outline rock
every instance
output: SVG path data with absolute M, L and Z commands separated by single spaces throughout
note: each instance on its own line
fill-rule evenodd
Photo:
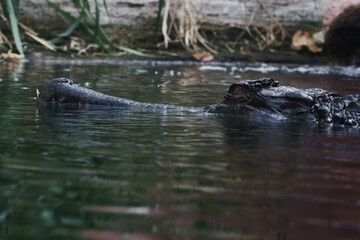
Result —
M 338 0 L 333 3 L 326 11 L 323 18 L 323 30 L 325 34 L 326 47 L 329 53 L 337 58 L 346 62 L 353 63 L 359 63 L 360 61 L 360 0 Z
M 254 11 L 256 10 L 256 18 L 264 18 L 270 21 L 270 18 L 266 11 L 259 9 L 257 1 L 241 0 L 213 0 L 209 1 L 197 0 L 191 0 L 197 8 L 201 10 L 202 21 L 206 23 L 223 25 L 227 24 L 232 25 L 247 25 Z M 112 24 L 117 25 L 133 26 L 150 18 L 156 18 L 158 7 L 158 0 L 106 0 L 107 5 L 109 12 L 108 16 L 102 1 L 98 1 L 100 12 L 100 21 L 102 25 Z M 272 4 L 266 3 L 273 16 L 283 24 L 292 25 L 300 21 L 315 22 L 320 22 L 323 15 L 326 9 L 334 0 L 287 0 L 285 1 L 268 1 Z M 20 1 L 20 18 L 30 20 L 39 24 L 44 25 L 43 23 L 59 25 L 64 23 L 58 21 L 59 17 L 46 3 L 44 0 L 32 0 L 30 1 Z M 57 4 L 63 9 L 72 14 L 76 15 L 80 12 L 75 8 L 72 0 L 50 0 Z M 88 2 L 94 10 L 93 0 Z
M 346 10 L 351 7 L 355 7 L 356 5 L 360 5 L 360 0 L 336 0 L 330 7 L 329 6 L 325 12 L 322 20 L 323 28 L 324 33 L 326 34 L 332 24 L 333 24 L 334 20 Z

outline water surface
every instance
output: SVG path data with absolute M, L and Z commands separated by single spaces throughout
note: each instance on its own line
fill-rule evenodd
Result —
M 360 233 L 360 129 L 335 126 L 321 126 L 311 123 L 296 123 L 244 117 L 226 116 L 221 117 L 179 112 L 133 112 L 117 110 L 51 108 L 37 108 L 34 91 L 55 77 L 69 77 L 81 85 L 109 94 L 144 102 L 172 104 L 182 106 L 199 107 L 220 102 L 230 84 L 239 80 L 272 77 L 284 84 L 302 88 L 318 87 L 343 94 L 360 92 L 359 68 L 353 67 L 254 65 L 218 63 L 207 65 L 146 63 L 132 62 L 125 64 L 114 61 L 88 62 L 64 60 L 58 61 L 0 62 L 0 153 L 0 239 L 282 239 L 359 239 Z

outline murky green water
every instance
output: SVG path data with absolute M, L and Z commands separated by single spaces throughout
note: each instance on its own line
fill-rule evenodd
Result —
M 245 79 L 254 79 L 267 76 L 277 79 L 281 84 L 307 88 L 318 87 L 344 93 L 360 93 L 359 68 L 353 68 L 265 65 L 221 64 L 210 66 L 198 66 L 171 64 L 159 65 L 154 63 L 146 65 L 91 62 L 85 63 L 66 61 L 54 62 L 0 63 L 0 153 L 0 239 L 280 239 L 359 239 L 360 233 L 360 130 L 356 128 L 322 127 L 305 123 L 289 123 L 234 117 L 219 117 L 180 113 L 152 112 L 126 112 L 113 109 L 107 111 L 86 109 L 38 109 L 34 98 L 36 89 L 55 77 L 69 77 L 84 86 L 110 94 L 135 100 L 156 103 L 166 103 L 184 106 L 202 106 L 220 102 L 230 83 Z

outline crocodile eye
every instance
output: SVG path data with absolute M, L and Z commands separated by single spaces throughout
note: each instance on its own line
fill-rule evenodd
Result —
M 233 95 L 241 95 L 245 94 L 246 91 L 244 90 L 242 86 L 240 86 L 237 84 L 232 84 L 229 89 L 227 93 Z
M 236 87 L 234 91 L 234 94 L 237 95 L 241 95 L 245 94 L 245 91 L 239 87 Z

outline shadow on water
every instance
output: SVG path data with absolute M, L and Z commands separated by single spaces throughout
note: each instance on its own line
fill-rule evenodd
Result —
M 360 233 L 359 184 L 360 129 L 335 126 L 319 126 L 314 123 L 266 120 L 262 118 L 225 116 L 221 117 L 187 113 L 147 112 L 92 108 L 36 108 L 33 92 L 50 79 L 59 75 L 81 80 L 81 84 L 111 94 L 141 101 L 191 106 L 202 106 L 219 102 L 229 84 L 239 79 L 263 77 L 264 73 L 250 72 L 237 65 L 234 74 L 230 67 L 220 66 L 220 70 L 199 70 L 199 66 L 163 67 L 125 66 L 39 65 L 25 64 L 16 76 L 1 63 L 0 82 L 1 110 L 0 125 L 2 130 L 0 134 L 0 237 L 7 239 L 237 239 L 357 239 Z M 345 94 L 358 89 L 359 82 L 354 78 L 342 75 L 319 75 L 284 72 L 272 73 L 290 85 L 338 88 Z

